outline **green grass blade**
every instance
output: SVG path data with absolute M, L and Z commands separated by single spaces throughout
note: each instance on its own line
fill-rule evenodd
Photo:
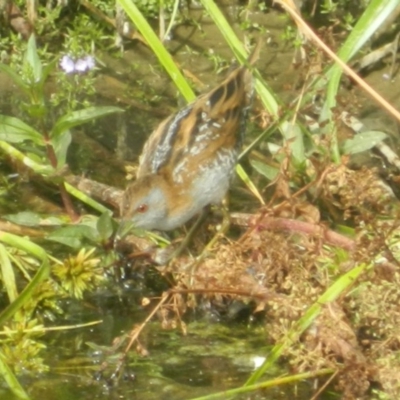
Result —
M 221 399 L 225 400 L 236 395 L 243 393 L 247 393 L 267 388 L 278 386 L 285 384 L 291 384 L 308 379 L 312 379 L 321 376 L 331 374 L 335 371 L 331 369 L 321 369 L 323 370 L 302 373 L 283 377 L 276 378 L 265 381 L 255 384 L 232 389 L 221 392 L 199 397 L 190 400 L 214 400 Z
M 202 4 L 217 26 L 234 53 L 241 63 L 245 62 L 247 55 L 243 45 L 221 11 L 213 0 L 201 0 Z M 279 104 L 277 100 L 277 97 L 262 79 L 261 75 L 257 72 L 253 73 L 256 77 L 255 87 L 263 104 L 268 111 L 274 118 L 278 118 Z
M 190 86 L 181 73 L 179 69 L 174 62 L 171 56 L 165 48 L 153 30 L 134 3 L 130 0 L 117 0 L 145 39 L 168 73 L 178 89 L 186 100 L 189 102 L 195 99 L 195 95 Z
M 31 399 L 28 395 L 24 390 L 11 370 L 6 363 L 4 359 L 4 357 L 0 352 L 0 373 L 4 378 L 6 382 L 11 390 L 18 398 L 23 399 Z
M 179 7 L 180 1 L 181 0 L 175 0 L 172 13 L 171 14 L 170 21 L 168 26 L 165 32 L 163 39 L 164 41 L 167 37 L 168 38 L 170 32 L 173 26 L 176 19 Z
M 262 196 L 259 191 L 246 172 L 240 164 L 237 164 L 236 168 L 236 172 L 241 179 L 246 185 L 248 188 L 253 194 L 260 202 L 263 205 L 265 205 L 265 202 Z
M 53 137 L 61 135 L 64 132 L 72 128 L 92 121 L 98 118 L 106 116 L 111 114 L 123 112 L 124 110 L 118 107 L 110 106 L 94 106 L 88 108 L 70 112 L 57 120 L 52 129 L 50 133 L 50 137 Z

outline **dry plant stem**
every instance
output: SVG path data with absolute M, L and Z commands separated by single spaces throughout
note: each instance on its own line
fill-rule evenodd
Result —
M 46 236 L 46 232 L 40 229 L 35 229 L 33 228 L 20 225 L 14 224 L 8 221 L 0 220 L 0 231 L 11 233 L 16 235 L 25 236 L 35 237 L 38 238 L 42 238 Z
M 65 181 L 78 189 L 90 197 L 92 197 L 112 206 L 117 209 L 119 208 L 119 203 L 121 198 L 123 194 L 123 190 L 82 177 L 70 175 L 70 176 L 65 177 Z
M 398 47 L 400 35 L 400 33 L 398 33 L 393 43 L 392 50 L 392 64 L 390 70 L 390 79 L 394 78 L 393 77 L 395 68 L 397 63 L 396 62 L 397 55 L 398 51 Z
M 74 222 L 78 221 L 79 217 L 74 208 L 72 203 L 71 198 L 65 188 L 64 183 L 60 183 L 59 186 L 60 194 L 67 213 L 72 221 Z
M 97 17 L 101 20 L 114 27 L 115 29 L 116 25 L 116 24 L 114 19 L 110 18 L 104 13 L 93 5 L 90 1 L 84 0 L 80 0 L 79 3 L 91 13 Z
M 297 119 L 298 114 L 300 109 L 303 97 L 306 90 L 306 85 L 304 84 L 298 97 L 298 100 L 293 114 L 292 123 L 294 125 Z M 307 75 L 305 79 L 305 82 L 307 82 L 309 73 L 308 75 L 308 72 Z
M 48 332 L 61 331 L 79 329 L 91 326 L 98 325 L 103 323 L 103 320 L 96 320 L 98 321 L 93 321 L 91 322 L 73 325 L 69 326 L 70 325 L 60 326 L 48 327 L 46 328 L 42 326 L 39 326 L 29 329 L 0 331 L 0 336 L 7 336 L 12 334 L 31 333 L 39 333 Z
M 265 291 L 265 292 L 260 291 L 260 292 L 248 291 L 225 289 L 216 289 L 194 288 L 188 289 L 171 289 L 168 293 L 175 294 L 219 294 L 230 296 L 236 296 L 245 297 L 253 299 L 256 299 L 260 301 L 267 301 L 281 297 L 279 294 L 274 293 Z
M 240 226 L 248 227 L 252 227 L 255 229 L 276 230 L 280 230 L 292 232 L 302 233 L 319 237 L 331 245 L 338 246 L 347 250 L 352 251 L 355 249 L 355 241 L 320 225 L 310 223 L 291 219 L 267 217 L 263 216 L 262 217 L 243 213 L 233 213 L 231 216 L 231 221 Z
M 32 26 L 35 26 L 36 21 L 38 16 L 38 12 L 37 10 L 38 6 L 38 2 L 35 0 L 27 0 L 26 3 L 27 16 L 29 21 Z
M 159 38 L 162 43 L 164 40 L 165 33 L 166 29 L 165 18 L 165 14 L 163 4 L 163 2 L 160 2 L 159 15 Z
M 331 167 L 327 167 L 321 174 L 318 179 L 317 181 L 312 181 L 302 187 L 298 190 L 292 195 L 291 194 L 291 199 L 293 199 L 308 191 L 311 187 L 315 185 L 318 187 L 321 185 L 325 178 L 331 171 Z M 282 207 L 284 207 L 287 203 L 287 201 L 284 201 L 277 205 L 273 207 L 272 205 L 274 199 L 272 198 L 268 206 L 268 208 L 273 208 L 274 211 L 278 210 Z
M 382 155 L 387 161 L 389 163 L 393 165 L 400 171 L 400 158 L 389 146 L 384 143 L 379 143 L 375 145 L 375 147 Z
M 170 291 L 162 293 L 162 298 L 145 320 L 141 325 L 132 329 L 129 342 L 119 360 L 115 370 L 112 377 L 118 377 L 121 370 L 123 364 L 133 344 L 138 338 L 140 334 L 146 325 L 153 317 L 158 311 L 161 307 L 171 296 L 171 292 Z
M 278 3 L 291 15 L 300 29 L 310 38 L 338 64 L 358 85 L 398 120 L 400 121 L 400 113 L 388 102 L 370 86 L 352 69 L 345 63 L 320 39 L 303 19 L 295 9 L 290 6 L 286 0 L 274 0 Z
M 334 372 L 330 377 L 318 390 L 312 397 L 310 400 L 317 400 L 319 395 L 323 392 L 328 385 L 332 382 L 334 378 L 338 375 L 339 371 L 338 370 Z

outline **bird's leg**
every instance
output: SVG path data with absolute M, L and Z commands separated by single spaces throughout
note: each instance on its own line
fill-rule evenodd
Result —
M 228 206 L 229 201 L 228 196 L 225 196 L 222 203 L 220 207 L 219 207 L 222 214 L 222 221 L 220 226 L 217 232 L 204 248 L 201 254 L 197 258 L 197 260 L 202 261 L 209 252 L 220 238 L 225 236 L 225 235 L 229 229 L 230 225 L 230 216 Z
M 196 270 L 198 265 L 203 261 L 210 252 L 213 247 L 220 238 L 225 236 L 225 235 L 229 229 L 230 225 L 230 216 L 228 208 L 228 195 L 226 195 L 223 200 L 220 209 L 223 215 L 223 218 L 220 226 L 217 232 L 204 248 L 200 255 L 191 263 L 190 268 L 190 277 L 189 281 L 191 287 L 193 283 L 194 274 Z
M 181 254 L 188 246 L 192 239 L 194 235 L 205 220 L 207 215 L 208 211 L 207 209 L 203 209 L 199 215 L 197 219 L 191 228 L 184 239 L 169 257 L 168 262 L 170 262 Z

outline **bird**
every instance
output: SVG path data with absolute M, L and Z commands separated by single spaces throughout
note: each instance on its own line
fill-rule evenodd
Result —
M 259 45 L 258 43 L 245 65 L 234 68 L 224 80 L 209 92 L 201 95 L 195 100 L 161 122 L 146 141 L 140 157 L 136 180 L 125 189 L 120 202 L 121 224 L 129 223 L 135 227 L 150 230 L 169 231 L 181 226 L 209 205 L 221 203 L 227 192 L 232 179 L 245 132 L 247 117 L 253 95 L 253 81 L 250 69 L 258 57 Z

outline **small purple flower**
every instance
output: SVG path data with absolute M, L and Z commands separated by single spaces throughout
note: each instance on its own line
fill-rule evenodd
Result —
M 75 64 L 75 70 L 79 72 L 84 72 L 92 70 L 95 66 L 95 61 L 94 57 L 88 55 L 81 59 L 78 59 Z
M 61 69 L 68 74 L 73 72 L 75 68 L 74 69 L 75 64 L 73 60 L 68 55 L 64 55 L 61 59 L 60 64 Z
M 69 55 L 65 55 L 61 58 L 60 65 L 61 69 L 67 74 L 76 73 L 83 73 L 92 70 L 95 66 L 95 60 L 93 56 L 87 55 L 82 58 L 76 60 L 72 59 Z

